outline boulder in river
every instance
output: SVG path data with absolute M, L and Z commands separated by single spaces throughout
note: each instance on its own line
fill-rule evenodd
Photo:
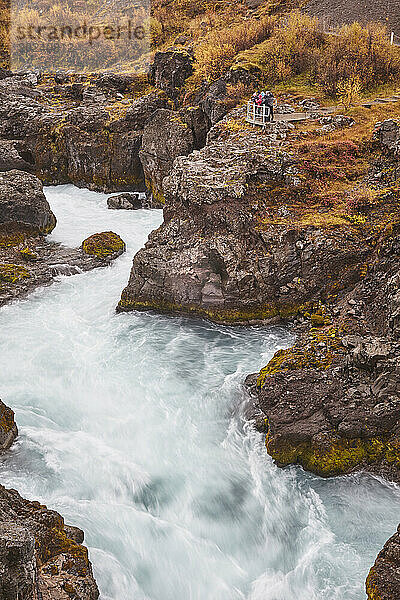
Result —
M 130 193 L 127 192 L 125 193 L 110 197 L 107 200 L 107 205 L 109 209 L 114 209 L 133 210 L 142 208 L 142 203 L 139 193 Z
M 105 232 L 94 234 L 83 241 L 82 245 L 82 249 L 84 253 L 103 260 L 106 259 L 108 260 L 116 258 L 122 254 L 126 249 L 125 243 L 118 235 L 110 231 L 109 232 Z

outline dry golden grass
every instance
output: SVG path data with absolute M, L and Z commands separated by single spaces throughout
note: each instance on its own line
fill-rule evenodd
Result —
M 196 67 L 197 71 L 204 79 L 209 80 L 215 79 L 225 73 L 232 63 L 236 55 L 240 52 L 253 46 L 271 35 L 275 22 L 274 18 L 268 16 L 260 19 L 255 19 L 247 20 L 241 23 L 209 32 L 195 50 Z

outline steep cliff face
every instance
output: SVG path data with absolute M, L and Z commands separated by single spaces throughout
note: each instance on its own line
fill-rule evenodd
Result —
M 377 248 L 377 254 L 369 265 L 369 273 L 341 301 L 336 307 L 326 305 L 322 308 L 310 308 L 310 325 L 305 322 L 295 347 L 278 352 L 258 377 L 258 406 L 266 417 L 267 439 L 267 450 L 280 466 L 296 463 L 322 476 L 331 476 L 363 469 L 377 473 L 395 481 L 400 482 L 400 394 L 399 331 L 398 315 L 400 307 L 398 291 L 400 280 L 400 229 L 398 223 Z
M 267 450 L 280 466 L 296 463 L 322 476 L 331 476 L 363 469 L 377 473 L 395 481 L 400 482 L 400 321 L 400 225 L 396 208 L 397 193 L 390 190 L 383 204 L 382 223 L 373 236 L 371 244 L 374 248 L 363 264 L 363 274 L 359 282 L 348 288 L 347 292 L 331 299 L 323 305 L 307 307 L 298 339 L 294 347 L 278 352 L 258 376 L 257 383 L 251 377 L 248 383 L 258 389 L 258 407 L 265 418 Z M 397 143 L 399 139 L 399 124 L 395 121 L 388 121 L 377 126 L 374 137 L 379 141 L 382 153 L 372 166 L 371 175 L 396 190 L 397 172 Z
M 146 186 L 152 197 L 151 202 L 152 206 L 162 206 L 165 202 L 163 190 L 163 179 L 170 174 L 176 157 L 189 155 L 194 149 L 204 146 L 208 129 L 204 112 L 198 107 L 192 107 L 175 111 L 164 109 L 157 110 L 149 119 L 144 128 L 140 156 L 144 171 Z

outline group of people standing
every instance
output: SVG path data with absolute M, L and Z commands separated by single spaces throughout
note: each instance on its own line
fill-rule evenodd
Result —
M 257 92 L 252 95 L 251 100 L 256 106 L 267 106 L 269 109 L 269 120 L 273 122 L 274 116 L 274 107 L 275 99 L 273 94 L 270 90 L 265 92 L 264 91 L 260 92 Z

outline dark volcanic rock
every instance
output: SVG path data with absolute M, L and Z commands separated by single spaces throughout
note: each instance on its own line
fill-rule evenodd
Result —
M 158 88 L 166 92 L 172 98 L 177 98 L 180 88 L 183 86 L 187 78 L 191 76 L 193 72 L 193 55 L 185 49 L 170 48 L 165 51 L 160 51 L 155 54 L 154 62 L 150 71 L 150 81 Z
M 56 224 L 56 218 L 52 212 L 43 192 L 43 186 L 39 179 L 34 176 L 24 172 L 14 170 L 0 173 L 0 224 L 22 224 L 42 233 L 48 233 L 53 230 Z
M 19 170 L 29 172 L 33 171 L 33 164 L 34 160 L 32 156 L 25 146 L 24 142 L 16 140 L 0 140 L 0 171 Z
M 372 241 L 374 250 L 362 265 L 365 274 L 356 285 L 349 286 L 346 294 L 326 303 L 325 307 L 303 308 L 315 327 L 302 332 L 293 348 L 280 351 L 261 372 L 258 379 L 259 396 L 258 405 L 268 420 L 267 449 L 280 466 L 296 463 L 324 477 L 364 469 L 400 483 L 400 320 L 400 224 L 391 204 L 391 194 L 386 194 L 387 211 L 383 226 Z M 392 165 L 382 179 L 392 181 L 398 172 L 397 137 L 395 122 L 377 126 L 374 136 L 382 148 L 382 157 L 374 162 L 372 173 L 377 165 Z M 382 212 L 377 212 L 378 219 L 382 221 Z
M 18 434 L 18 430 L 14 418 L 14 412 L 8 407 L 0 400 L 0 453 L 6 451 L 12 444 L 16 438 Z
M 29 600 L 37 598 L 36 571 L 36 562 L 34 556 L 35 537 L 26 529 L 16 524 L 12 521 L 0 521 L 0 593 L 3 598 L 19 600 Z
M 124 193 L 119 195 L 111 197 L 107 199 L 107 205 L 109 209 L 118 209 L 133 210 L 142 208 L 142 203 L 139 193 Z
M 396 120 L 392 119 L 388 119 L 380 123 L 376 124 L 373 136 L 374 138 L 386 152 L 396 155 L 400 152 L 400 122 Z
M 397 600 L 400 596 L 400 525 L 397 531 L 388 541 L 379 555 L 369 573 L 366 583 L 366 591 L 369 600 Z
M 244 125 L 240 111 L 236 111 L 239 120 L 224 120 L 210 131 L 207 145 L 201 150 L 175 160 L 171 175 L 163 180 L 163 186 L 166 202 L 163 225 L 150 235 L 148 243 L 135 257 L 129 282 L 118 307 L 123 310 L 151 308 L 176 312 L 196 313 L 221 322 L 243 322 L 268 319 L 280 314 L 291 314 L 296 306 L 328 294 L 334 281 L 341 287 L 358 278 L 360 257 L 366 256 L 371 250 L 363 239 L 346 231 L 324 231 L 311 225 L 302 229 L 292 227 L 289 219 L 280 225 L 260 226 L 260 218 L 268 209 L 268 199 L 265 195 L 265 185 L 297 185 L 295 162 L 280 147 L 290 129 L 285 123 L 272 123 L 264 136 L 260 135 Z
M 173 164 L 176 157 L 189 154 L 194 150 L 195 144 L 193 131 L 182 118 L 180 114 L 167 109 L 161 109 L 155 112 L 145 127 L 143 133 L 142 148 L 140 152 L 140 156 L 145 176 L 146 186 L 152 197 L 151 206 L 162 206 L 165 202 L 163 191 L 163 179 L 171 173 Z
M 322 309 L 315 311 L 314 320 L 320 325 L 302 333 L 293 348 L 279 351 L 258 377 L 259 394 L 258 405 L 268 420 L 267 450 L 279 465 L 298 464 L 322 476 L 331 476 L 363 469 L 377 473 L 395 481 L 400 482 L 400 348 L 397 316 L 400 306 L 398 287 L 400 280 L 400 229 L 396 225 L 381 243 L 370 259 L 368 275 L 345 296 L 328 318 Z
M 5 170 L 19 168 L 34 173 L 48 184 L 71 183 L 101 191 L 144 191 L 144 177 L 139 155 L 143 127 L 153 112 L 168 105 L 168 98 L 164 92 L 152 93 L 137 100 L 125 98 L 120 105 L 115 96 L 117 86 L 130 87 L 130 80 L 116 82 L 111 90 L 107 88 L 105 80 L 98 81 L 98 86 L 79 83 L 64 85 L 57 84 L 50 90 L 36 86 L 26 77 L 14 76 L 0 81 L 0 162 Z M 52 100 L 56 93 L 56 103 Z
M 54 511 L 49 510 L 38 502 L 32 502 L 24 499 L 14 490 L 8 490 L 0 485 L 0 597 L 9 600 L 69 600 L 73 597 L 77 600 L 97 600 L 99 593 L 93 577 L 92 569 L 86 548 L 67 536 L 70 528 L 65 528 L 63 518 Z
M 64 529 L 67 537 L 72 540 L 81 545 L 84 541 L 84 533 L 80 528 L 72 526 L 66 525 L 65 524 Z
M 208 86 L 200 101 L 202 107 L 209 120 L 210 124 L 214 125 L 222 119 L 226 115 L 228 110 L 224 102 L 227 96 L 227 83 L 225 79 L 219 79 Z

